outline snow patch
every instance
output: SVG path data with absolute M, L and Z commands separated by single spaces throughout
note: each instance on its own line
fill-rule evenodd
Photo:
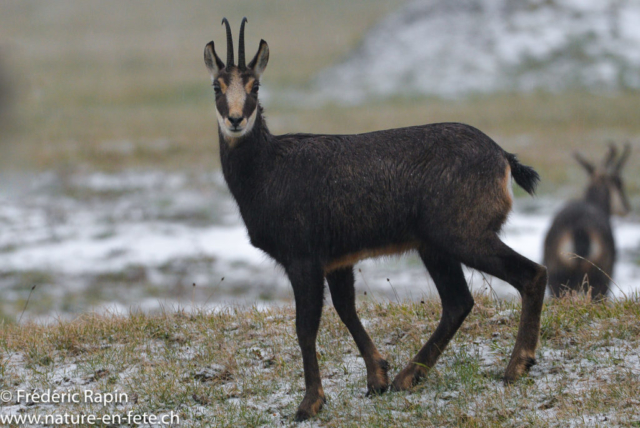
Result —
M 384 19 L 365 35 L 360 46 L 343 62 L 320 73 L 315 85 L 325 98 L 350 103 L 360 103 L 372 97 L 431 95 L 446 97 L 457 97 L 472 93 L 486 93 L 498 91 L 517 91 L 528 92 L 540 89 L 553 92 L 573 88 L 584 88 L 594 91 L 640 88 L 640 2 L 636 0 L 593 0 L 587 1 L 565 0 L 544 1 L 536 0 L 469 0 L 452 2 L 447 0 L 418 0 L 409 3 Z

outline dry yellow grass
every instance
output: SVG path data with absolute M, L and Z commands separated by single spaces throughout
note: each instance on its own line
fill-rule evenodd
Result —
M 218 313 L 173 311 L 154 316 L 134 312 L 127 317 L 85 315 L 72 322 L 61 322 L 48 325 L 8 325 L 0 329 L 0 388 L 16 393 L 20 390 L 126 392 L 128 401 L 104 406 L 87 403 L 49 406 L 10 402 L 4 406 L 2 413 L 41 415 L 57 412 L 112 414 L 162 414 L 173 410 L 179 414 L 182 426 L 294 426 L 291 419 L 304 392 L 301 359 L 295 334 L 293 307 L 268 309 L 232 308 Z M 428 377 L 410 393 L 389 393 L 374 398 L 366 398 L 366 370 L 351 337 L 331 307 L 325 309 L 318 342 L 319 361 L 328 404 L 311 423 L 325 427 L 443 426 L 556 426 L 608 424 L 635 427 L 640 421 L 640 364 L 639 295 L 626 300 L 594 304 L 583 296 L 573 295 L 547 302 L 543 313 L 538 362 L 529 375 L 510 387 L 504 387 L 501 378 L 514 342 L 519 316 L 519 303 L 495 301 L 483 295 L 477 295 L 475 308 Z M 391 365 L 391 374 L 395 375 L 424 342 L 437 325 L 441 307 L 436 300 L 408 303 L 360 302 L 360 313 L 373 339 Z

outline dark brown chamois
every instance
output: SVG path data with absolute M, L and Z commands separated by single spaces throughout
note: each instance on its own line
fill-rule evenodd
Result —
M 627 143 L 622 154 L 618 159 L 616 147 L 611 144 L 609 151 L 601 165 L 596 167 L 576 152 L 575 158 L 588 173 L 590 181 L 583 199 L 570 202 L 556 215 L 546 237 L 544 247 L 544 261 L 549 273 L 549 287 L 552 294 L 557 297 L 569 290 L 587 291 L 590 286 L 593 299 L 600 299 L 606 297 L 613 272 L 616 255 L 614 239 L 610 222 L 610 214 L 626 215 L 630 210 L 620 173 L 630 153 L 630 147 Z
M 238 65 L 235 66 L 228 20 L 223 20 L 227 27 L 227 65 L 216 54 L 213 41 L 205 46 L 204 59 L 214 86 L 222 171 L 246 226 L 251 243 L 268 254 L 283 267 L 293 287 L 296 307 L 296 330 L 302 354 L 306 392 L 295 416 L 300 421 L 315 415 L 325 402 L 316 353 L 316 339 L 322 311 L 324 281 L 326 277 L 335 309 L 353 337 L 365 363 L 369 393 L 409 389 L 432 367 L 475 304 L 463 274 L 462 263 L 509 282 L 521 293 L 523 310 L 515 346 L 505 374 L 505 382 L 514 381 L 534 363 L 546 282 L 546 269 L 513 251 L 497 237 L 512 205 L 511 178 L 531 194 L 540 176 L 531 168 L 523 165 L 479 130 L 460 123 L 441 123 L 351 135 L 297 134 L 273 135 L 268 131 L 258 99 L 258 82 L 268 63 L 269 47 L 262 39 L 255 57 L 245 66 L 243 34 L 245 19 L 241 24 Z M 443 311 L 439 325 L 426 344 L 389 385 L 388 365 L 365 331 L 356 313 L 353 264 L 365 258 L 416 250 L 431 275 L 441 298 Z

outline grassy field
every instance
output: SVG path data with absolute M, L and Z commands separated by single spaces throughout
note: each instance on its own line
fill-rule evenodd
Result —
M 458 121 L 475 125 L 542 173 L 541 193 L 570 196 L 585 183 L 585 176 L 570 158 L 576 149 L 600 159 L 609 141 L 630 141 L 635 150 L 626 169 L 627 186 L 637 213 L 640 200 L 640 130 L 638 93 L 500 94 L 456 100 L 402 97 L 355 107 L 308 102 L 315 73 L 347 56 L 373 24 L 405 2 L 380 0 L 272 1 L 226 0 L 211 2 L 61 0 L 57 2 L 4 0 L 0 17 L 0 61 L 11 81 L 14 96 L 9 127 L 0 128 L 0 171 L 76 173 L 113 172 L 136 170 L 206 172 L 218 168 L 216 125 L 209 79 L 201 57 L 205 43 L 214 38 L 219 53 L 225 58 L 223 15 L 236 26 L 247 15 L 247 49 L 252 54 L 261 37 L 269 42 L 272 57 L 263 79 L 266 113 L 272 133 L 299 132 L 351 133 L 441 121 Z M 160 316 L 134 312 L 127 317 L 84 314 L 73 321 L 3 324 L 0 330 L 0 390 L 124 391 L 129 399 L 119 404 L 72 403 L 58 406 L 10 402 L 0 408 L 0 414 L 75 414 L 178 413 L 183 426 L 288 426 L 303 394 L 302 364 L 295 335 L 294 310 L 289 306 L 264 310 L 231 307 L 218 313 L 168 310 Z M 332 308 L 326 308 L 319 341 L 320 365 L 329 402 L 316 419 L 302 426 L 559 426 L 608 424 L 640 427 L 640 308 L 638 296 L 597 305 L 575 296 L 546 303 L 538 361 L 530 375 L 507 389 L 500 380 L 515 338 L 520 305 L 478 296 L 475 309 L 430 375 L 411 392 L 365 398 L 365 365 Z M 383 303 L 364 300 L 359 309 L 373 338 L 396 374 L 434 330 L 440 313 L 439 302 Z M 46 282 L 48 273 L 34 270 L 23 286 L 25 297 L 32 282 Z
M 255 2 L 244 1 L 138 2 L 65 1 L 55 2 L 5 2 L 0 17 L 0 47 L 15 87 L 14 125 L 0 143 L 5 169 L 10 165 L 39 170 L 119 170 L 126 168 L 185 169 L 211 169 L 217 166 L 217 135 L 211 91 L 201 56 L 204 43 L 214 38 L 224 59 L 224 31 L 218 21 L 226 15 L 235 26 L 243 15 L 248 16 L 247 47 L 252 53 L 261 37 L 270 43 L 271 59 L 262 83 L 269 96 L 266 105 L 270 128 L 274 133 L 305 132 L 349 133 L 441 121 L 459 121 L 475 125 L 543 173 L 543 192 L 554 192 L 558 185 L 582 183 L 584 178 L 570 159 L 571 150 L 579 149 L 598 158 L 609 140 L 619 141 L 630 140 L 638 151 L 640 98 L 637 93 L 599 95 L 582 93 L 546 94 L 503 94 L 454 101 L 422 98 L 381 101 L 361 106 L 316 105 L 305 101 L 314 74 L 344 57 L 379 19 L 403 3 L 398 1 Z M 630 193 L 638 194 L 640 179 L 630 175 Z M 639 168 L 640 156 L 632 156 L 628 171 Z
M 269 79 L 264 83 L 274 88 L 302 86 L 321 68 L 330 65 L 356 45 L 363 32 L 398 3 L 381 1 L 341 1 L 305 2 L 273 1 L 256 3 L 249 1 L 132 2 L 68 1 L 57 2 L 5 2 L 0 17 L 0 38 L 3 42 L 2 51 L 17 89 L 14 114 L 18 123 L 12 135 L 5 137 L 5 148 L 18 146 L 21 157 L 37 168 L 74 167 L 80 164 L 101 168 L 134 167 L 138 166 L 188 168 L 194 165 L 210 168 L 216 163 L 217 134 L 209 78 L 202 59 L 204 44 L 215 38 L 222 56 L 226 58 L 224 28 L 220 24 L 221 17 L 227 16 L 236 28 L 243 16 L 248 16 L 247 49 L 252 53 L 261 37 L 267 39 L 278 58 L 269 64 Z M 132 150 L 118 150 L 124 140 Z
M 0 389 L 17 394 L 18 390 L 71 392 L 126 393 L 126 400 L 110 404 L 80 403 L 49 405 L 11 401 L 0 408 L 0 413 L 29 415 L 74 414 L 168 414 L 173 410 L 184 427 L 226 427 L 293 426 L 292 418 L 303 393 L 302 363 L 295 334 L 294 309 L 288 306 L 274 309 L 231 308 L 217 313 L 169 311 L 157 317 L 134 312 L 128 317 L 86 315 L 72 322 L 61 322 L 47 326 L 31 324 L 4 326 L 0 331 Z M 325 309 L 318 340 L 320 366 L 328 402 L 316 419 L 298 426 L 347 427 L 424 426 L 640 426 L 640 333 L 638 322 L 640 307 L 637 295 L 627 300 L 595 304 L 582 297 L 573 296 L 547 302 L 543 314 L 540 346 L 537 355 L 538 362 L 529 375 L 508 388 L 500 381 L 514 342 L 520 309 L 517 303 L 497 301 L 478 294 L 474 309 L 429 376 L 409 393 L 390 393 L 366 399 L 366 372 L 356 347 L 332 308 Z M 440 309 L 435 301 L 406 303 L 364 301 L 358 309 L 375 343 L 390 362 L 392 377 L 414 355 L 437 325 Z

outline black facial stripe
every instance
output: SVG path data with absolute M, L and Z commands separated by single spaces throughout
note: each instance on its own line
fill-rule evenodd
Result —
M 229 109 L 227 101 L 225 95 L 218 97 L 216 101 L 216 108 L 220 115 L 224 118 L 228 117 L 229 111 Z
M 247 95 L 243 108 L 243 116 L 248 119 L 253 113 L 257 107 L 257 102 L 255 98 L 248 96 Z

